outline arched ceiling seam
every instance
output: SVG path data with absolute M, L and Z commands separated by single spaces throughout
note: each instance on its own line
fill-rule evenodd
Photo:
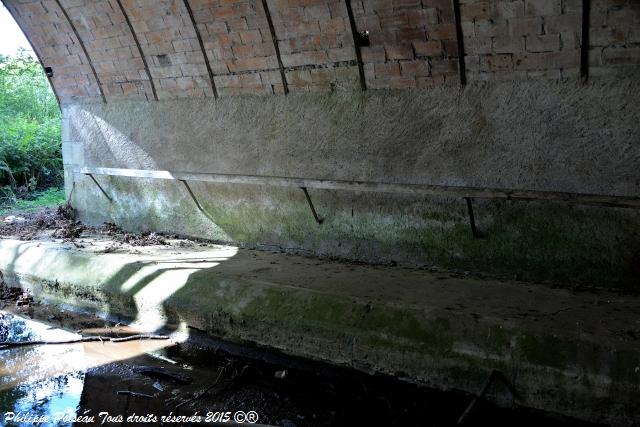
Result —
M 154 98 L 155 101 L 158 101 L 158 97 L 156 89 L 153 78 L 151 74 L 144 52 L 143 52 L 138 38 L 135 32 L 129 17 L 123 5 L 122 4 L 121 0 L 115 0 L 118 5 L 120 10 L 123 15 L 141 57 L 145 70 L 148 76 Z
M 82 39 L 79 34 L 76 28 L 65 9 L 63 7 L 60 0 L 55 0 L 55 2 L 62 13 L 68 24 L 72 30 L 85 56 L 95 79 L 101 97 L 104 103 L 108 103 L 107 102 L 102 86 L 101 82 L 98 76 L 95 68 Z
M 272 38 L 279 67 L 279 71 L 281 76 L 283 87 L 284 94 L 287 95 L 289 91 L 283 64 L 279 47 L 278 41 L 270 11 L 266 0 L 262 0 L 262 4 Z
M 210 61 L 206 52 L 201 34 L 196 23 L 192 8 L 191 7 L 188 0 L 183 0 L 192 24 L 194 28 L 201 50 L 204 57 L 205 62 L 211 85 L 211 86 L 215 100 L 219 97 L 215 83 L 214 79 L 214 75 L 210 63 Z
M 357 28 L 353 11 L 351 3 L 351 0 L 345 0 L 345 5 L 347 9 L 352 37 L 354 44 L 354 49 L 355 49 L 359 75 L 361 89 L 364 91 L 367 89 L 366 80 L 364 70 L 360 45 Z

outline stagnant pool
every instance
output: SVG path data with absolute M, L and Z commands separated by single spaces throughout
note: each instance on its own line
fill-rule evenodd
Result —
M 389 378 L 292 358 L 263 350 L 252 349 L 252 358 L 232 354 L 218 346 L 206 347 L 169 340 L 136 340 L 118 343 L 99 340 L 62 345 L 39 345 L 0 349 L 0 426 L 157 425 L 233 425 L 234 421 L 276 426 L 455 426 L 474 396 L 434 391 Z M 118 325 L 97 319 L 84 325 L 80 334 L 60 328 L 0 311 L 0 342 L 75 340 L 87 335 L 126 336 L 127 331 Z M 515 407 L 504 409 L 482 402 L 465 419 L 464 425 L 549 426 L 586 425 L 576 421 Z

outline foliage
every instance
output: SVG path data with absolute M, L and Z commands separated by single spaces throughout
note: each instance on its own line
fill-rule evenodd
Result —
M 0 56 L 0 201 L 3 205 L 7 199 L 17 195 L 21 197 L 31 192 L 53 186 L 62 185 L 63 176 L 61 152 L 60 115 L 56 99 L 39 62 L 24 51 L 15 56 Z

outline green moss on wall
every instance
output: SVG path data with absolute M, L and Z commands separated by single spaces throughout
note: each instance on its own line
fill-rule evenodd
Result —
M 81 215 L 95 218 L 98 209 L 104 219 L 114 221 L 128 229 L 165 231 L 251 246 L 265 245 L 320 255 L 369 262 L 396 262 L 424 266 L 436 266 L 535 281 L 547 281 L 633 289 L 638 285 L 640 244 L 640 214 L 631 210 L 588 207 L 573 207 L 561 204 L 525 202 L 476 202 L 475 207 L 478 227 L 483 237 L 475 239 L 471 234 L 464 202 L 457 199 L 428 199 L 372 194 L 353 195 L 346 192 L 313 191 L 311 195 L 318 213 L 325 220 L 321 226 L 316 223 L 301 190 L 245 186 L 233 187 L 192 183 L 192 189 L 215 224 L 199 212 L 185 190 L 178 182 L 146 180 L 142 182 L 123 178 L 111 178 L 108 189 L 115 199 L 113 204 L 103 201 L 95 203 L 101 197 L 93 186 L 84 186 L 84 192 L 94 196 L 77 199 Z

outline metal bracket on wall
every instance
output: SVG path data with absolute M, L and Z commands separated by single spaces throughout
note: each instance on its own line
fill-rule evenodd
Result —
M 482 237 L 482 236 L 478 231 L 476 227 L 474 214 L 473 209 L 473 199 L 469 197 L 465 197 L 464 199 L 466 200 L 469 218 L 470 225 L 473 236 L 473 237 L 478 238 Z
M 301 189 L 304 193 L 313 215 L 316 222 L 320 225 L 324 222 L 324 219 L 323 219 L 318 216 L 311 199 L 309 195 L 306 187 L 300 187 Z
M 89 176 L 91 179 L 98 187 L 102 193 L 109 201 L 109 202 L 113 202 L 112 198 L 109 196 L 103 188 L 94 177 L 91 173 L 86 173 L 85 175 Z
M 204 214 L 209 220 L 215 224 L 215 220 L 214 219 L 201 205 L 195 196 L 190 187 L 186 181 L 187 180 L 180 180 L 184 185 L 197 207 L 200 212 Z

